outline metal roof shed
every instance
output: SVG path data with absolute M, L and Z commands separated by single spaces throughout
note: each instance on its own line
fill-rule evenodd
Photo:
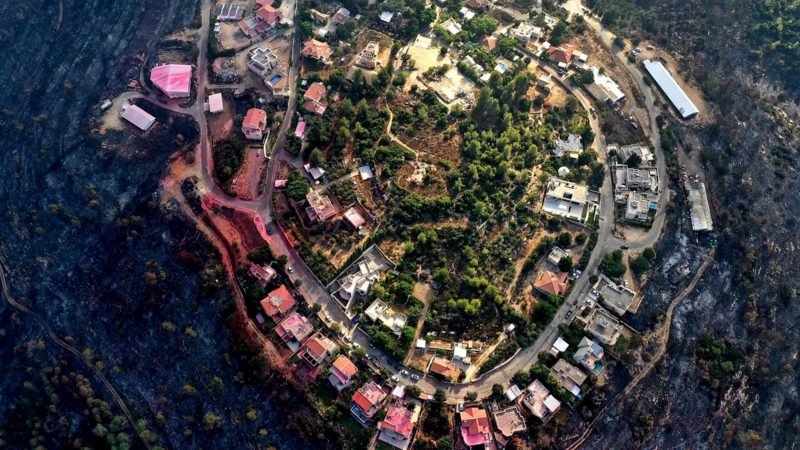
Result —
M 643 64 L 645 68 L 684 119 L 691 118 L 699 113 L 698 109 L 661 62 L 656 60 L 645 60 Z

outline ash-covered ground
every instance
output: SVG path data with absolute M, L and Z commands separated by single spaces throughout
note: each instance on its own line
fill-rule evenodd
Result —
M 233 304 L 216 251 L 184 216 L 159 196 L 159 183 L 174 153 L 192 150 L 197 137 L 196 125 L 188 118 L 174 116 L 162 121 L 144 138 L 132 127 L 102 136 L 90 132 L 99 101 L 120 92 L 128 81 L 138 77 L 137 54 L 151 52 L 162 34 L 197 25 L 199 2 L 186 0 L 100 1 L 33 1 L 0 3 L 0 49 L 6 62 L 0 72 L 0 256 L 12 297 L 27 307 L 60 338 L 83 354 L 81 358 L 56 345 L 36 318 L 0 301 L 0 448 L 112 448 L 303 448 L 309 445 L 293 427 L 305 406 L 300 397 L 269 372 L 263 360 L 253 357 L 236 340 L 227 323 Z M 130 426 L 120 405 L 82 358 L 103 373 L 131 412 L 136 428 Z

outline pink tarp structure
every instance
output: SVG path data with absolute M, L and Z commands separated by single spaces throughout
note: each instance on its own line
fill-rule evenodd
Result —
M 223 102 L 223 98 L 221 93 L 217 93 L 209 96 L 209 112 L 213 114 L 221 112 L 224 110 Z
M 122 118 L 123 118 L 130 122 L 138 128 L 144 131 L 146 131 L 154 124 L 156 119 L 151 115 L 136 105 L 129 105 L 122 114 Z
M 169 64 L 156 67 L 151 70 L 150 78 L 153 84 L 166 95 L 171 98 L 176 98 L 189 97 L 192 80 L 192 67 L 188 65 Z

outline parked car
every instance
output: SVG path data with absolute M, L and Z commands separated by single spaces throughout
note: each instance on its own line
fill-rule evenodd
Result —
M 463 402 L 459 402 L 457 405 L 457 408 L 459 412 L 463 411 L 464 409 L 464 404 Z
M 629 248 L 629 246 L 627 245 L 623 245 L 619 248 L 623 250 L 628 250 Z
M 400 371 L 401 375 L 405 376 L 409 376 L 409 372 L 406 370 L 404 369 Z
M 411 378 L 416 381 L 418 381 L 420 378 L 421 377 L 417 374 L 411 374 Z
M 291 274 L 295 272 L 294 271 L 292 267 L 287 267 L 287 272 Z
M 399 380 L 399 378 L 395 375 L 391 377 L 391 380 L 394 382 L 398 382 Z

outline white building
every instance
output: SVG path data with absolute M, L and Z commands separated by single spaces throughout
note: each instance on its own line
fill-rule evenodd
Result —
M 685 120 L 698 114 L 699 110 L 661 62 L 657 60 L 645 60 L 643 64 L 645 68 L 662 91 Z
M 390 307 L 380 300 L 376 300 L 363 312 L 367 317 L 374 322 L 379 322 L 393 331 L 395 335 L 400 335 L 407 321 L 406 317 L 393 311 Z
M 600 196 L 598 192 L 592 191 L 585 186 L 563 180 L 557 178 L 551 177 L 548 182 L 544 202 L 542 208 L 543 212 L 579 222 L 583 223 L 594 213 L 599 209 Z
M 581 136 L 573 134 L 569 134 L 566 140 L 558 139 L 555 142 L 555 146 L 553 153 L 556 157 L 560 157 L 567 155 L 576 160 L 583 151 L 583 147 L 581 141 Z

